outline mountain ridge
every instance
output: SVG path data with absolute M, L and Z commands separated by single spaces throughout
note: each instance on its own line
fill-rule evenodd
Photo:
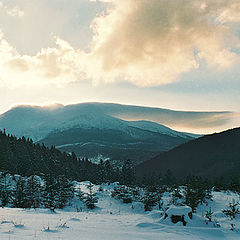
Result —
M 196 175 L 210 178 L 223 176 L 229 178 L 235 176 L 239 177 L 240 167 L 240 126 L 239 128 L 235 128 L 218 133 L 211 134 L 189 141 L 155 157 L 144 162 L 137 166 L 137 173 L 139 177 L 143 177 L 144 175 L 161 174 L 170 170 L 175 177 L 185 177 L 189 175 Z
M 75 151 L 78 157 L 88 156 L 94 158 L 99 154 L 116 161 L 122 161 L 127 158 L 131 158 L 136 164 L 156 155 L 162 151 L 166 151 L 176 146 L 199 136 L 182 132 L 175 131 L 170 128 L 151 121 L 144 120 L 138 121 L 129 121 L 113 116 L 116 109 L 121 108 L 126 109 L 124 105 L 92 103 L 65 106 L 57 105 L 49 107 L 20 106 L 12 109 L 0 116 L 0 128 L 5 128 L 6 131 L 19 137 L 23 136 L 31 138 L 36 142 L 40 142 L 45 144 L 50 147 L 52 144 L 63 151 L 70 152 Z M 109 113 L 109 109 L 112 109 L 112 114 Z

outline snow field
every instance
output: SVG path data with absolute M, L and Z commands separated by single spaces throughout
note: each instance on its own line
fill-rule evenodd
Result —
M 96 209 L 90 211 L 86 209 L 84 205 L 75 199 L 72 206 L 67 207 L 63 210 L 57 210 L 55 214 L 46 209 L 33 209 L 27 210 L 15 208 L 4 208 L 0 209 L 0 240 L 26 240 L 30 239 L 39 240 L 79 240 L 143 240 L 147 239 L 151 240 L 160 239 L 196 240 L 215 239 L 240 239 L 240 219 L 238 216 L 235 220 L 231 220 L 223 214 L 221 210 L 227 208 L 228 204 L 233 198 L 239 200 L 238 195 L 230 192 L 213 192 L 213 201 L 209 201 L 209 206 L 201 205 L 197 208 L 197 213 L 193 215 L 193 219 L 185 227 L 179 222 L 176 224 L 163 220 L 163 211 L 158 210 L 156 206 L 152 212 L 144 212 L 143 204 L 139 202 L 124 204 L 119 200 L 111 197 L 111 191 L 114 187 L 114 184 L 108 185 L 101 185 L 102 191 L 97 194 L 99 198 Z M 207 225 L 203 216 L 210 206 L 214 213 L 213 218 L 219 222 L 221 227 L 217 228 L 210 224 Z M 80 187 L 82 191 L 87 191 L 86 186 L 88 182 L 77 183 L 76 181 L 75 186 Z M 164 193 L 164 206 L 167 206 L 169 199 L 168 193 Z M 230 231 L 230 224 L 235 223 L 236 231 Z M 168 212 L 175 211 L 180 211 L 177 209 L 169 209 Z M 93 186 L 96 192 L 100 186 Z M 82 211 L 78 212 L 81 207 Z

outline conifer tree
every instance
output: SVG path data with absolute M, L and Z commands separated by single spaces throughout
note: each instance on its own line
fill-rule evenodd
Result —
M 146 191 L 142 200 L 142 201 L 144 205 L 144 211 L 151 211 L 153 207 L 157 205 L 158 201 L 160 201 L 159 197 L 156 193 L 152 192 Z
M 91 183 L 90 182 L 87 186 L 89 192 L 87 194 L 86 192 L 85 203 L 87 207 L 87 208 L 92 209 L 93 209 L 97 206 L 94 205 L 98 202 L 98 198 L 96 197 L 96 193 L 93 192 L 93 184 Z
M 184 193 L 185 201 L 184 203 L 191 207 L 194 212 L 199 204 L 207 203 L 207 200 L 211 200 L 212 196 L 211 191 L 211 189 L 207 183 L 203 181 L 200 177 L 192 177 L 186 185 Z
M 122 167 L 121 175 L 122 179 L 122 183 L 125 185 L 131 185 L 135 184 L 135 179 L 136 181 L 135 175 L 135 171 L 132 161 L 129 159 L 125 161 Z
M 16 185 L 14 190 L 13 193 L 12 203 L 13 207 L 21 208 L 25 208 L 26 199 L 25 188 L 25 180 L 21 177 L 19 177 L 16 182 Z
M 185 188 L 184 195 L 185 199 L 184 203 L 192 208 L 192 210 L 194 213 L 199 203 L 199 199 L 198 199 L 195 191 L 190 187 L 192 186 L 187 185 Z
M 76 194 L 77 198 L 81 201 L 84 202 L 85 198 L 85 195 L 83 191 L 79 188 L 78 190 L 77 188 Z
M 239 193 L 240 191 L 240 187 L 239 178 L 237 177 L 231 177 L 231 179 L 229 185 L 229 190 L 231 190 L 231 191 Z
M 74 190 L 72 182 L 63 176 L 59 176 L 57 177 L 56 186 L 56 204 L 57 206 L 55 207 L 62 209 L 71 201 L 74 195 Z
M 54 212 L 58 205 L 58 193 L 57 195 L 58 188 L 57 183 L 55 178 L 50 175 L 47 175 L 45 179 L 45 183 L 43 193 L 43 204 L 44 206 Z
M 179 188 L 175 188 L 171 193 L 171 201 L 170 199 L 171 204 L 175 205 L 179 205 L 180 204 L 179 199 L 180 201 L 183 197 L 181 193 L 180 194 L 180 190 Z
M 31 207 L 35 208 L 39 208 L 41 203 L 41 191 L 42 189 L 40 181 L 38 177 L 34 175 L 32 176 L 31 176 L 27 179 L 26 186 L 25 195 L 26 193 L 26 201 L 25 205 L 27 208 L 31 208 Z
M 1 206 L 3 207 L 7 205 L 7 204 L 11 202 L 12 198 L 12 188 L 9 182 L 8 181 L 8 176 L 6 172 L 2 173 L 1 172 L 0 179 L 0 194 Z

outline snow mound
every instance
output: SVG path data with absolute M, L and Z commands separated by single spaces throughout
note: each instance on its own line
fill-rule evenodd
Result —
M 186 206 L 177 206 L 171 205 L 165 213 L 164 217 L 161 220 L 161 221 L 171 225 L 174 224 L 186 226 L 188 223 L 192 221 L 192 210 L 190 207 Z
M 167 211 L 166 210 L 166 214 L 169 216 L 174 215 L 179 215 L 179 216 L 183 215 L 185 216 L 192 212 L 192 211 L 191 207 L 187 206 L 179 206 L 171 205 Z

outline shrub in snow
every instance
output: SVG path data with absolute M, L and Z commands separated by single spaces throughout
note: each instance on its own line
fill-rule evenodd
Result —
M 205 216 L 208 222 L 212 222 L 212 218 L 213 212 L 211 210 L 211 206 L 207 212 L 206 212 Z
M 111 191 L 111 196 L 113 197 L 117 197 L 117 198 L 122 200 L 123 203 L 132 203 L 132 189 L 125 186 L 116 186 L 112 192 Z
M 153 207 L 157 205 L 159 201 L 159 195 L 157 193 L 153 192 L 146 191 L 144 196 L 142 200 L 142 201 L 144 205 L 144 210 L 147 211 L 151 211 Z
M 174 205 L 182 205 L 182 203 L 183 195 L 181 193 L 179 188 L 175 188 L 171 193 L 171 196 L 170 203 Z
M 124 194 L 126 195 L 122 196 L 122 199 L 123 203 L 132 203 L 132 195 L 130 194 Z
M 226 209 L 221 211 L 225 214 L 225 215 L 230 217 L 231 219 L 235 219 L 238 214 L 240 214 L 240 211 L 238 205 L 239 207 L 239 203 L 237 201 L 236 203 L 234 199 L 231 200 L 233 201 L 229 203 L 229 208 L 231 209 Z
M 137 188 L 133 188 L 131 191 L 132 197 L 134 201 L 140 201 L 141 199 L 140 192 L 138 188 L 136 187 Z
M 207 200 L 211 200 L 212 196 L 211 194 L 211 190 L 205 182 L 199 177 L 195 177 L 191 179 L 191 181 L 185 186 L 184 195 L 184 203 L 192 208 L 192 210 L 194 213 L 196 209 L 199 203 L 200 204 L 206 203 L 207 205 Z

